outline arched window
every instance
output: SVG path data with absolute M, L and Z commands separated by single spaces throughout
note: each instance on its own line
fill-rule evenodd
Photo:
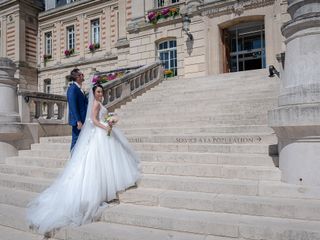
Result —
M 177 45 L 176 40 L 172 39 L 174 40 L 169 40 L 163 41 L 158 44 L 158 56 L 161 61 L 162 62 L 165 69 L 171 70 L 173 71 L 173 75 L 176 76 L 177 74 Z

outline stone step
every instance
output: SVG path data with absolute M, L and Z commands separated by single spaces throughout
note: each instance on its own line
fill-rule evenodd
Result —
M 280 181 L 281 179 L 281 173 L 279 169 L 275 167 L 248 166 L 219 165 L 215 164 L 194 164 L 186 163 L 182 164 L 178 163 L 150 162 L 151 163 L 143 162 L 142 167 L 142 172 L 146 174 L 150 174 L 178 176 L 192 176 L 214 178 L 239 179 L 257 180 Z
M 257 216 L 262 216 L 273 217 L 308 220 L 320 220 L 320 200 L 295 199 L 254 196 L 245 196 L 235 195 L 188 192 L 187 192 L 141 188 L 139 189 L 132 189 L 120 195 L 120 202 L 125 203 L 150 206 L 157 206 L 178 209 L 185 209 L 202 211 L 228 213 Z
M 69 152 L 67 151 L 63 151 L 61 152 L 53 150 L 51 151 L 47 151 L 43 150 L 39 151 L 26 150 L 24 151 L 19 151 L 19 156 L 7 158 L 7 160 L 6 158 L 7 164 L 11 165 L 34 166 L 48 168 L 63 168 L 68 159 L 67 156 Z M 60 157 L 56 155 L 63 155 L 63 157 Z
M 277 145 L 255 144 L 206 144 L 208 143 L 200 144 L 192 144 L 160 143 L 131 143 L 136 151 L 152 151 L 175 152 L 194 152 L 225 153 L 241 153 L 264 154 L 277 155 Z M 43 150 L 41 149 L 61 151 L 60 150 L 66 151 L 70 148 L 69 144 L 50 144 L 43 143 L 39 144 L 32 144 L 31 147 L 32 150 Z
M 198 94 L 192 98 L 189 96 L 183 96 L 185 95 L 177 96 L 175 95 L 171 97 L 162 97 L 161 95 L 157 95 L 153 96 L 155 101 L 151 101 L 152 98 L 141 98 L 140 102 L 139 99 L 134 99 L 130 102 L 122 106 L 131 106 L 135 105 L 148 106 L 156 104 L 177 105 L 183 105 L 183 103 L 188 104 L 193 104 L 195 101 L 200 104 L 205 104 L 209 102 L 214 102 L 217 104 L 226 104 L 234 102 L 239 103 L 251 103 L 255 101 L 259 102 L 263 102 L 263 100 L 270 101 L 277 101 L 277 94 L 273 92 L 269 91 L 265 93 L 261 92 L 249 93 L 245 94 L 245 93 L 235 95 L 228 93 L 224 95 L 217 93 L 212 94 L 205 95 L 207 94 Z M 144 101 L 141 100 L 144 99 Z
M 279 85 L 279 83 L 275 82 L 261 81 L 257 80 L 259 81 L 250 82 L 239 84 L 239 82 L 234 82 L 222 84 L 217 82 L 211 81 L 204 82 L 198 83 L 200 82 L 195 81 L 191 84 L 185 84 L 181 81 L 179 86 L 179 84 L 175 85 L 169 84 L 171 85 L 165 85 L 165 84 L 157 86 L 150 91 L 150 93 L 156 93 L 161 92 L 167 90 L 168 92 L 175 93 L 180 93 L 186 91 L 202 91 L 208 89 L 215 91 L 213 90 L 219 90 L 228 92 L 231 91 L 239 92 L 242 90 L 246 90 L 250 89 L 254 91 L 255 90 L 261 91 L 262 90 L 274 88 L 275 90 Z
M 150 239 L 161 240 L 165 239 L 176 240 L 204 240 L 205 236 L 204 235 L 175 231 L 171 231 L 135 226 L 101 222 L 96 222 L 91 224 L 87 224 L 79 227 L 72 227 L 72 226 L 64 228 L 58 231 L 52 240 L 58 239 L 65 240 L 133 240 Z M 1 240 L 15 240 L 19 239 L 28 240 L 40 240 L 42 237 L 29 232 L 25 219 L 25 209 L 8 205 L 0 204 L 0 215 L 4 217 L 0 219 Z M 220 239 L 223 240 L 232 240 L 230 239 Z M 18 238 L 9 238 L 15 236 Z M 4 237 L 3 234 L 7 234 Z M 23 234 L 20 232 L 23 231 Z
M 289 240 L 293 239 L 292 236 L 297 236 L 301 239 L 318 240 L 320 237 L 320 222 L 266 217 L 219 213 L 213 213 L 176 209 L 171 209 L 159 207 L 141 206 L 126 204 L 122 204 L 106 210 L 103 216 L 103 220 L 107 222 L 141 226 L 142 227 L 160 228 L 166 230 L 182 231 L 187 232 L 201 234 L 248 239 Z
M 266 111 L 275 108 L 277 104 L 273 103 L 274 104 L 257 105 L 239 106 L 233 105 L 235 106 L 229 106 L 225 107 L 221 106 L 213 107 L 208 106 L 208 109 L 210 109 L 210 112 L 204 112 L 203 105 L 202 107 L 193 105 L 181 107 L 171 108 L 166 108 L 164 104 L 164 106 L 159 106 L 155 105 L 154 108 L 146 109 L 141 108 L 123 109 L 119 112 L 115 112 L 120 115 L 130 117 L 132 114 L 132 117 L 140 116 L 144 115 L 148 117 L 151 115 L 161 115 L 161 120 L 166 121 L 166 116 L 170 117 L 171 116 L 185 116 L 188 112 L 190 117 L 193 116 L 209 116 L 213 117 L 221 115 L 230 115 L 230 119 L 224 119 L 227 120 L 233 120 L 231 115 L 248 115 L 250 121 L 250 116 L 257 115 L 263 115 L 267 116 Z M 120 123 L 124 119 L 120 119 Z M 187 120 L 191 121 L 188 118 L 184 120 Z M 231 123 L 225 123 L 227 125 Z M 124 113 L 127 115 L 122 115 Z
M 170 86 L 168 87 L 164 87 L 158 86 L 146 93 L 143 97 L 146 97 L 146 99 L 155 97 L 158 98 L 160 97 L 169 99 L 176 100 L 180 97 L 184 98 L 192 95 L 193 97 L 198 96 L 202 93 L 202 97 L 206 97 L 211 98 L 215 97 L 220 100 L 224 93 L 232 99 L 236 99 L 235 96 L 239 95 L 239 97 L 249 95 L 256 96 L 257 93 L 261 93 L 261 97 L 268 97 L 267 92 L 273 91 L 272 97 L 275 93 L 279 93 L 279 84 L 265 85 L 267 84 L 260 84 L 253 86 L 240 86 L 239 84 L 235 84 L 232 86 L 222 86 L 204 85 L 185 88 L 177 86 L 177 87 Z M 225 98 L 226 101 L 229 98 Z
M 0 221 L 0 226 L 3 226 L 8 227 L 27 232 L 29 232 L 29 228 L 26 219 L 26 209 L 24 208 L 19 207 L 5 204 L 0 204 L 0 216 L 1 214 Z M 41 239 L 39 235 L 37 239 Z
M 278 157 L 273 157 L 265 155 L 257 154 L 242 154 L 220 153 L 202 153 L 180 152 L 155 152 L 153 151 L 149 152 L 140 152 L 138 153 L 142 161 L 149 162 L 161 162 L 167 163 L 169 162 L 179 164 L 184 164 L 188 163 L 195 164 L 218 164 L 229 165 L 252 166 L 260 166 L 273 167 L 278 166 Z
M 275 145 L 271 145 L 271 146 L 263 144 L 177 144 L 171 143 L 173 144 L 155 143 L 132 143 L 133 147 L 138 151 L 152 151 L 175 152 L 192 152 L 223 153 L 245 153 L 260 154 L 264 154 L 277 155 L 277 149 Z
M 166 190 L 185 191 L 224 194 L 247 195 L 254 196 L 258 195 L 258 181 L 251 180 L 235 179 L 207 178 L 201 177 L 179 176 L 166 176 L 150 174 L 145 174 L 139 184 L 139 187 L 161 189 Z
M 12 188 L 13 189 L 25 191 L 36 192 L 41 192 L 50 185 L 53 181 L 53 179 L 34 178 L 30 177 L 21 176 L 8 174 L 0 174 L 0 187 Z
M 38 193 L 26 191 L 19 190 L 11 188 L 1 187 L 0 188 L 1 193 L 0 198 L 0 204 L 4 204 L 11 205 L 24 208 L 25 207 L 27 206 L 29 202 L 35 198 L 38 194 Z
M 69 227 L 62 231 L 58 232 L 58 234 L 54 237 L 58 239 L 69 240 L 142 240 L 146 239 L 159 240 L 205 240 L 203 239 L 212 240 L 235 240 L 230 238 L 226 239 L 212 239 L 208 238 L 204 235 L 187 233 L 186 232 L 172 231 L 163 230 L 152 228 L 141 227 L 129 225 L 118 224 L 102 222 L 95 222 L 93 223 L 84 225 L 80 227 L 73 228 Z
M 27 166 L 20 165 L 16 165 L 0 164 L 0 173 L 3 174 L 10 174 L 28 177 L 42 178 L 45 179 L 55 179 L 61 171 L 63 169 L 57 168 L 48 168 L 36 166 L 31 166 L 25 165 Z
M 203 103 L 195 101 L 188 103 L 188 102 L 180 104 L 167 104 L 163 103 L 153 104 L 141 104 L 125 105 L 120 109 L 127 111 L 142 111 L 157 110 L 161 111 L 168 110 L 167 111 L 179 109 L 181 110 L 176 113 L 183 112 L 192 112 L 201 107 L 200 113 L 203 113 Z M 241 103 L 234 102 L 226 103 L 225 102 L 221 103 L 212 102 L 206 101 L 205 106 L 206 104 L 206 109 L 210 109 L 210 111 L 218 112 L 222 110 L 226 110 L 233 111 L 237 109 L 244 111 L 248 111 L 252 108 L 270 107 L 270 109 L 277 106 L 277 99 L 264 99 L 260 101 L 245 102 Z
M 159 122 L 160 119 L 164 122 L 168 122 L 183 121 L 187 120 L 191 122 L 197 121 L 200 122 L 214 120 L 212 121 L 219 120 L 258 120 L 256 119 L 262 120 L 266 120 L 268 116 L 264 113 L 230 113 L 216 114 L 216 115 L 205 113 L 192 115 L 188 112 L 175 115 L 167 115 L 169 114 L 164 115 L 160 113 L 146 112 L 146 115 L 140 115 L 137 111 L 137 114 L 130 115 L 130 113 L 124 112 L 118 115 L 121 122 L 125 123 L 150 122 Z
M 230 73 L 224 74 L 213 75 L 201 77 L 193 78 L 186 78 L 170 79 L 166 79 L 159 84 L 162 85 L 183 85 L 183 83 L 193 85 L 191 84 L 198 83 L 204 83 L 209 82 L 213 84 L 226 84 L 239 83 L 239 81 L 242 83 L 256 83 L 257 81 L 272 82 L 280 81 L 277 79 L 269 78 L 268 76 L 268 72 L 264 71 L 266 72 L 254 73 L 256 74 L 242 75 L 230 75 Z
M 166 128 L 175 127 L 180 128 L 178 127 L 189 128 L 195 128 L 204 126 L 207 127 L 218 127 L 226 125 L 245 125 L 249 126 L 254 125 L 266 125 L 267 123 L 267 118 L 263 119 L 245 119 L 239 120 L 227 119 L 223 119 L 196 121 L 190 121 L 186 119 L 182 121 L 177 121 L 165 122 L 160 118 L 155 122 L 137 122 L 133 123 L 129 121 L 125 122 L 124 122 L 120 119 L 119 123 L 117 125 L 120 129 L 137 128 Z M 165 114 L 162 115 L 165 116 Z
M 197 134 L 189 135 L 186 134 L 184 135 L 163 136 L 159 135 L 150 137 L 148 136 L 131 135 L 127 136 L 129 141 L 135 143 L 176 143 L 189 144 L 196 143 L 201 144 L 205 143 L 218 144 L 273 144 L 277 142 L 276 134 L 263 133 L 259 133 L 255 132 L 257 133 L 243 135 L 241 134 L 227 134 L 229 133 L 224 134 L 196 135 Z
M 187 163 L 157 162 L 152 162 L 142 161 L 142 173 L 163 175 L 186 176 L 212 177 L 217 178 L 226 178 L 228 179 L 233 178 L 259 180 L 280 180 L 281 175 L 279 169 L 275 167 L 255 166 L 224 165 L 220 164 L 209 164 Z M 55 161 L 60 162 L 60 159 L 53 160 L 51 159 L 44 159 L 41 167 L 37 166 L 37 161 L 32 165 L 20 165 L 0 164 L 0 174 L 15 175 L 29 177 L 48 179 L 55 179 L 62 170 L 62 168 L 49 168 L 45 166 L 46 164 L 50 165 L 49 161 Z
M 225 134 L 213 135 L 203 134 L 167 135 L 164 131 L 162 135 L 149 136 L 151 135 L 127 135 L 129 142 L 136 143 L 190 143 L 211 143 L 236 144 L 234 143 L 243 144 L 253 143 L 260 144 L 258 143 L 272 144 L 277 142 L 277 138 L 274 134 L 264 133 L 242 134 Z M 71 144 L 71 137 L 54 137 L 52 138 L 41 138 L 40 143 L 64 143 Z
M 224 102 L 226 103 L 232 101 L 236 102 L 238 99 L 242 100 L 251 99 L 249 100 L 260 98 L 262 99 L 267 98 L 272 98 L 277 99 L 279 92 L 274 89 L 269 90 L 265 90 L 259 91 L 258 90 L 253 93 L 252 90 L 248 91 L 234 92 L 207 91 L 195 92 L 187 92 L 178 94 L 171 94 L 173 95 L 163 93 L 157 94 L 144 95 L 135 99 L 134 99 L 127 103 L 128 105 L 139 104 L 152 103 L 157 104 L 161 103 L 165 104 L 173 102 L 194 101 L 199 101 L 203 100 L 219 102 Z
M 259 132 L 262 133 L 270 134 L 274 132 L 272 129 L 264 125 L 222 125 L 220 126 L 202 126 L 190 128 L 191 127 L 177 127 L 155 128 L 150 127 L 148 128 L 130 128 L 120 129 L 127 135 L 161 135 L 165 133 L 169 135 L 174 134 L 181 134 L 185 135 L 188 134 L 199 134 L 203 133 L 210 134 L 219 134 L 223 133 L 236 134 L 250 134 Z
M 32 233 L 30 233 L 12 228 L 13 227 L 8 227 L 2 226 L 0 225 L 1 240 L 16 240 L 20 239 L 27 240 L 40 240 L 40 236 Z M 52 240 L 54 240 L 53 238 Z
M 265 166 L 269 167 L 278 166 L 278 156 L 272 156 L 274 157 L 258 154 L 242 154 L 220 153 L 203 153 L 181 152 L 156 152 L 140 151 L 138 154 L 141 160 L 147 162 L 169 162 L 183 164 L 183 163 L 204 164 L 217 164 L 234 165 Z M 11 157 L 7 159 L 7 163 L 13 165 L 22 165 L 43 167 L 50 168 L 62 168 L 65 164 L 68 158 L 66 156 L 69 153 L 68 150 L 63 151 L 47 150 L 29 150 L 25 151 L 20 151 L 18 157 Z M 54 158 L 57 154 L 65 156 L 63 158 L 58 157 Z
M 205 178 L 201 177 L 179 176 L 166 176 L 149 174 L 145 174 L 139 184 L 140 187 L 167 190 L 210 193 L 255 196 L 278 197 L 286 198 L 309 199 L 320 199 L 320 187 L 308 187 L 288 184 L 276 181 L 262 181 L 238 179 Z

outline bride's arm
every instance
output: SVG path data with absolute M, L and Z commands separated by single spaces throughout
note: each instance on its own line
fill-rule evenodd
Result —
M 100 104 L 96 101 L 94 101 L 93 106 L 92 112 L 91 114 L 91 118 L 95 126 L 99 127 L 105 130 L 109 130 L 109 126 L 106 126 L 100 123 L 97 117 L 99 113 L 100 109 Z

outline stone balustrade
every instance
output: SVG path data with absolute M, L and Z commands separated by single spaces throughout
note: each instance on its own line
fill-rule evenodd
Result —
M 114 73 L 125 73 L 120 77 L 102 84 L 104 88 L 104 100 L 103 104 L 110 110 L 113 110 L 127 101 L 144 92 L 158 83 L 163 80 L 163 69 L 160 62 L 155 63 L 150 65 L 121 69 L 105 72 L 98 72 L 93 75 L 100 76 L 105 76 Z M 68 120 L 67 107 L 67 98 L 63 95 L 50 94 L 38 92 L 21 91 L 18 92 L 19 98 L 19 109 L 21 121 L 23 123 L 31 123 L 36 122 L 46 124 L 50 123 L 55 124 L 66 124 Z
M 27 123 L 33 122 L 46 123 L 54 123 L 58 124 L 59 123 L 63 124 L 67 123 L 67 100 L 66 96 L 60 95 L 50 94 L 38 92 L 29 92 L 19 92 L 19 105 L 20 109 L 21 121 Z
M 104 87 L 104 100 L 103 104 L 111 111 L 138 95 L 139 95 L 152 87 L 156 85 L 163 80 L 163 68 L 160 62 L 156 62 L 156 63 L 149 65 L 141 67 L 125 75 L 118 79 L 113 80 L 101 85 Z M 103 73 L 99 72 L 94 74 L 96 76 L 102 76 L 107 73 Z

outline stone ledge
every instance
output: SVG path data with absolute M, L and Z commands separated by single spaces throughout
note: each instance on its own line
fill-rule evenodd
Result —
M 89 60 L 80 60 L 68 63 L 61 64 L 57 64 L 53 66 L 47 67 L 43 67 L 39 69 L 39 73 L 47 71 L 56 70 L 64 68 L 73 67 L 76 65 L 78 66 L 90 64 L 100 62 L 106 61 L 117 60 L 118 58 L 118 56 L 111 54 L 110 55 L 106 55 L 103 57 L 97 58 L 93 58 Z
M 311 104 L 295 105 L 283 106 L 275 109 L 268 112 L 268 118 L 269 126 L 273 128 L 279 127 L 302 126 L 320 126 L 320 103 L 315 104 Z M 320 136 L 320 131 L 319 134 Z

